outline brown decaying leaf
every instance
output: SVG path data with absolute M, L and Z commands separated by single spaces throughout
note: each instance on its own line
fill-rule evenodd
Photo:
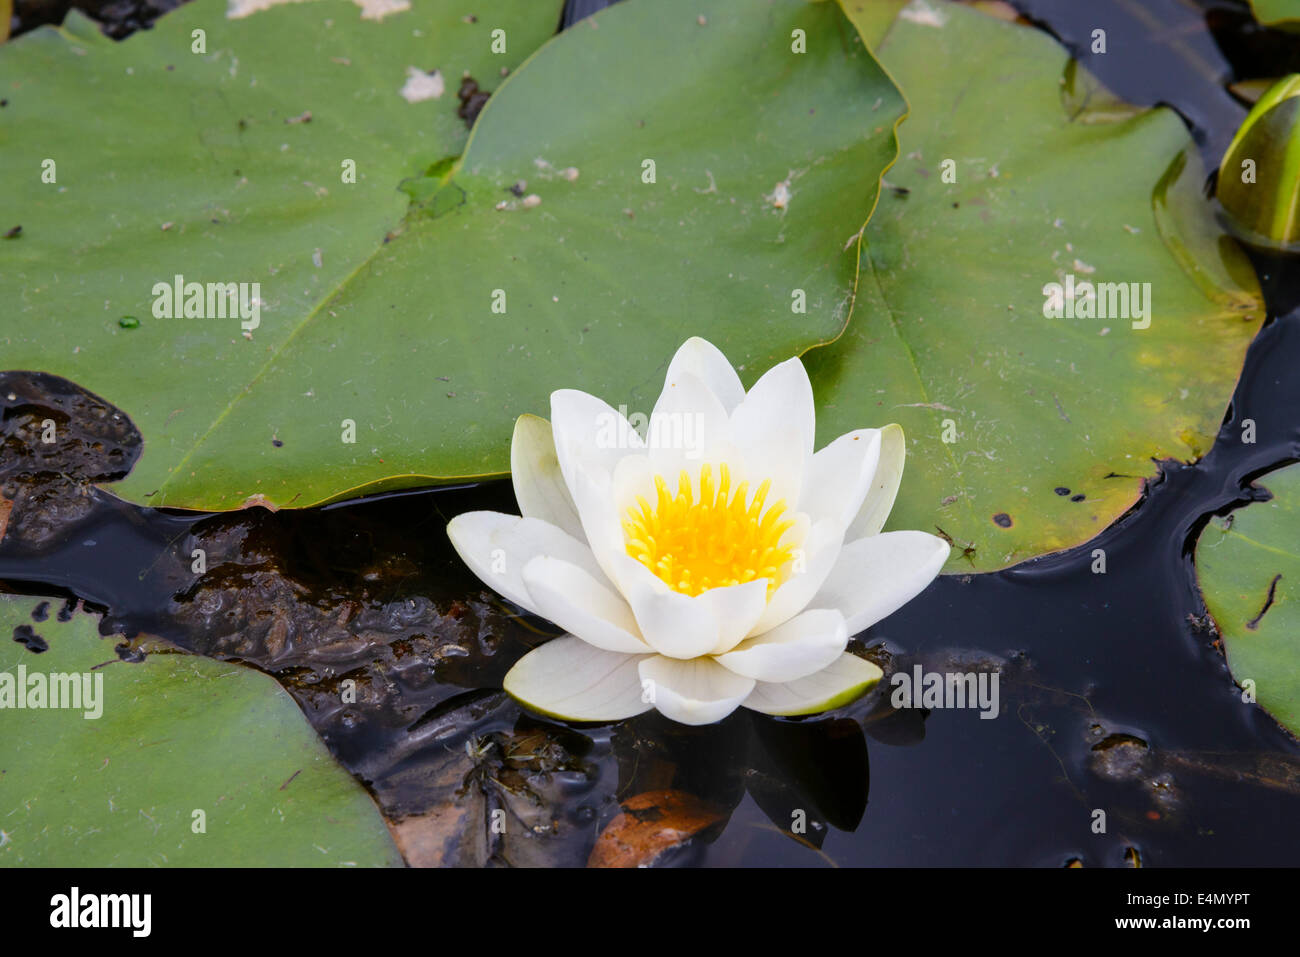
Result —
M 660 790 L 642 793 L 622 802 L 622 812 L 610 821 L 597 840 L 588 862 L 588 867 L 619 868 L 652 866 L 665 852 L 681 846 L 724 818 L 719 811 L 687 793 L 675 790 Z

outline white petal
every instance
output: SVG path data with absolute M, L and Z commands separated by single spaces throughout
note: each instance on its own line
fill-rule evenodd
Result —
M 785 683 L 758 683 L 743 704 L 746 708 L 770 715 L 793 716 L 818 713 L 840 707 L 856 699 L 877 683 L 883 672 L 874 664 L 845 652 L 829 667 L 809 676 Z
M 709 459 L 715 449 L 731 446 L 731 424 L 726 408 L 703 381 L 692 374 L 683 372 L 668 382 L 658 400 L 647 427 L 646 443 L 653 471 L 675 481 L 682 470 L 686 470 L 693 478 L 697 476 L 701 465 Z
M 806 677 L 827 668 L 844 652 L 848 639 L 845 620 L 837 610 L 813 609 L 802 613 L 779 627 L 743 642 L 733 651 L 715 657 L 717 662 L 735 673 L 764 682 L 786 682 Z
M 665 380 L 665 389 L 683 373 L 690 373 L 704 382 L 718 399 L 729 415 L 743 399 L 745 394 L 739 376 L 720 350 L 703 338 L 691 337 L 680 347 L 670 363 Z
M 775 589 L 768 604 L 750 634 L 757 635 L 781 625 L 808 607 L 836 564 L 843 544 L 841 526 L 835 521 L 826 519 L 804 532 L 801 546 L 800 564 L 792 563 L 790 577 Z M 798 527 L 792 533 L 807 528 L 807 518 L 801 514 Z
M 617 463 L 611 478 L 609 503 L 614 509 L 620 525 L 628 516 L 629 510 L 635 509 L 639 512 L 638 498 L 644 498 L 652 507 L 655 503 L 657 494 L 654 482 L 654 474 L 649 455 L 644 453 L 631 453 Z
M 727 716 L 750 695 L 756 683 L 724 668 L 707 656 L 686 661 L 655 656 L 641 660 L 638 667 L 642 680 L 652 682 L 646 688 L 655 708 L 671 719 L 687 725 L 701 725 L 716 722 Z
M 845 616 L 849 635 L 857 634 L 892 613 L 925 589 L 941 570 L 950 550 L 949 545 L 939 537 L 918 531 L 892 531 L 857 540 L 845 545 L 834 568 L 811 604 L 815 607 L 836 608 Z
M 536 612 L 582 640 L 605 650 L 627 654 L 646 654 L 652 651 L 641 638 L 634 617 L 626 601 L 604 583 L 574 564 L 552 557 L 537 557 L 528 562 L 522 573 L 523 581 Z
M 718 641 L 710 650 L 710 654 L 719 654 L 731 650 L 745 638 L 757 624 L 767 605 L 768 579 L 764 578 L 737 585 L 711 589 L 700 594 L 697 599 L 709 607 L 716 621 L 718 632 Z
M 624 555 L 616 559 L 618 585 L 631 607 L 642 637 L 656 651 L 671 658 L 688 659 L 707 654 L 719 643 L 719 624 L 709 603 L 671 589 L 642 564 L 629 556 Z
M 580 541 L 585 539 L 575 504 L 562 476 L 556 452 L 553 433 L 549 421 L 535 415 L 522 415 L 517 419 L 511 445 L 511 478 L 522 516 L 540 519 L 554 525 Z
M 875 429 L 860 429 L 841 436 L 813 455 L 803 485 L 799 507 L 816 521 L 823 518 L 835 520 L 845 529 L 857 515 L 872 484 L 880 454 L 881 432 Z
M 643 691 L 638 665 L 645 660 L 644 656 L 626 655 L 599 649 L 575 637 L 565 635 L 529 651 L 505 676 L 503 684 L 506 691 L 531 709 L 560 719 L 583 721 L 607 721 L 620 720 L 645 712 L 652 707 Z
M 732 413 L 731 422 L 733 439 L 745 460 L 747 472 L 745 476 L 755 485 L 765 477 L 772 480 L 775 499 L 784 499 L 791 508 L 799 501 L 804 472 L 813 453 L 815 414 L 811 384 L 801 362 L 796 358 L 778 364 L 762 376 Z
M 589 469 L 586 464 L 575 464 L 570 475 L 565 477 L 574 500 L 586 539 L 595 558 L 606 577 L 617 584 L 619 580 L 615 562 L 621 557 L 626 557 L 626 541 L 622 526 L 622 514 L 615 503 L 613 487 L 615 481 L 598 466 Z M 643 454 L 633 452 L 624 457 L 615 467 L 615 473 L 620 475 L 625 472 L 624 462 L 644 460 Z
M 574 564 L 598 579 L 602 576 L 589 547 L 556 527 L 538 519 L 485 511 L 459 514 L 448 523 L 447 532 L 453 546 L 467 566 L 486 584 L 511 601 L 530 611 L 538 611 L 523 581 L 523 571 L 528 562 L 539 556 L 553 556 Z
M 883 527 L 895 501 L 904 469 L 905 451 L 905 438 L 902 428 L 895 423 L 881 428 L 881 444 L 878 464 L 868 492 L 856 518 L 852 522 L 846 535 L 846 540 L 851 541 L 878 534 Z
M 564 389 L 551 394 L 552 426 L 558 460 L 565 480 L 576 500 L 577 494 L 573 484 L 573 475 L 576 465 L 583 464 L 596 476 L 608 476 L 622 457 L 632 451 L 643 451 L 644 443 L 624 415 L 600 399 L 578 390 Z

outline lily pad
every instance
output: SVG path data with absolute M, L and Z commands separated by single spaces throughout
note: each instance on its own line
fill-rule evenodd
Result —
M 1250 0 L 1250 4 L 1255 17 L 1262 25 L 1300 32 L 1300 0 Z
M 1264 476 L 1257 483 L 1272 492 L 1272 500 L 1252 503 L 1224 518 L 1211 519 L 1196 545 L 1195 560 L 1201 593 L 1224 642 L 1228 665 L 1237 683 L 1251 689 L 1259 703 L 1294 734 L 1300 735 L 1300 465 L 1292 465 Z
M 82 613 L 66 616 L 49 611 L 49 601 L 5 596 L 0 599 L 0 691 L 4 732 L 0 739 L 0 866 L 401 866 L 402 860 L 376 807 L 362 787 L 333 760 L 292 699 L 272 678 L 249 668 L 180 653 L 152 652 L 140 663 L 118 659 L 113 642 L 99 638 L 96 618 Z M 60 703 L 79 706 L 54 708 L 53 675 L 72 676 L 58 681 Z M 36 686 L 44 686 L 43 707 L 34 707 Z M 14 707 L 23 687 L 25 708 Z
M 373 24 L 337 0 L 283 6 L 236 21 L 222 20 L 220 0 L 199 0 L 118 46 L 94 36 L 75 15 L 62 31 L 39 30 L 0 51 L 0 85 L 9 91 L 2 164 L 21 185 L 10 212 L 25 228 L 8 244 L 0 292 L 11 306 L 0 323 L 3 363 L 64 375 L 124 409 L 145 436 L 140 463 L 114 491 L 139 503 L 221 509 L 251 500 L 302 507 L 354 493 L 505 473 L 516 415 L 544 411 L 550 391 L 568 386 L 649 408 L 673 350 L 692 334 L 707 335 L 755 378 L 772 363 L 839 335 L 847 319 L 858 262 L 850 243 L 875 204 L 880 173 L 894 158 L 902 98 L 834 4 L 779 0 L 757 16 L 751 3 L 674 0 L 620 3 L 551 40 L 515 75 L 500 81 L 558 22 L 559 2 L 516 0 L 464 24 L 462 3 L 427 2 Z M 194 282 L 260 282 L 260 325 L 244 334 L 240 319 L 156 318 L 153 287 L 177 275 Z M 494 91 L 460 159 L 454 87 L 464 69 Z M 412 104 L 400 95 L 410 66 L 442 71 L 444 95 Z M 39 182 L 43 158 L 57 159 L 58 184 Z M 506 29 L 507 54 L 491 53 L 492 29 Z M 206 29 L 206 54 L 191 54 L 192 30 Z M 340 181 L 346 159 L 356 159 L 357 183 Z
M 898 421 L 906 433 L 908 464 L 888 528 L 938 529 L 955 541 L 948 571 L 990 571 L 1089 540 L 1133 505 L 1153 471 L 1151 458 L 1196 459 L 1211 446 L 1250 341 L 1265 316 L 1257 282 L 1246 258 L 1216 225 L 1200 191 L 1205 176 L 1183 122 L 1168 109 L 1140 110 L 1115 100 L 1047 35 L 955 5 L 917 0 L 902 11 L 876 49 L 882 63 L 906 91 L 911 112 L 900 133 L 900 157 L 864 236 L 853 320 L 843 338 L 806 356 L 818 398 L 820 443 L 852 428 Z M 1099 293 L 1112 318 L 1047 318 L 1045 286 L 1074 282 L 1137 284 L 1149 316 Z

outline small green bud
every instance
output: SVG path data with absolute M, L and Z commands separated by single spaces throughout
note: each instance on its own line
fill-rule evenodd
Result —
M 1292 74 L 1272 86 L 1257 102 L 1244 121 L 1224 155 L 1218 175 L 1217 195 L 1233 226 L 1243 239 L 1257 245 L 1291 251 L 1300 251 L 1300 74 Z

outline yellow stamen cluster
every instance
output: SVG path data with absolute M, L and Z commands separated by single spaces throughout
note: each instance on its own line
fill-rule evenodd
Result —
M 671 494 L 663 476 L 655 476 L 657 500 L 653 505 L 638 495 L 636 507 L 629 508 L 623 524 L 628 553 L 676 591 L 694 596 L 709 589 L 745 583 L 762 578 L 769 579 L 768 597 L 784 577 L 783 568 L 794 558 L 795 546 L 781 543 L 782 536 L 796 523 L 785 517 L 786 506 L 783 500 L 763 509 L 772 482 L 764 480 L 749 502 L 748 483 L 743 482 L 732 492 L 728 465 L 720 464 L 718 484 L 714 487 L 713 466 L 705 464 L 700 470 L 697 499 L 688 471 L 681 471 L 676 497 Z

